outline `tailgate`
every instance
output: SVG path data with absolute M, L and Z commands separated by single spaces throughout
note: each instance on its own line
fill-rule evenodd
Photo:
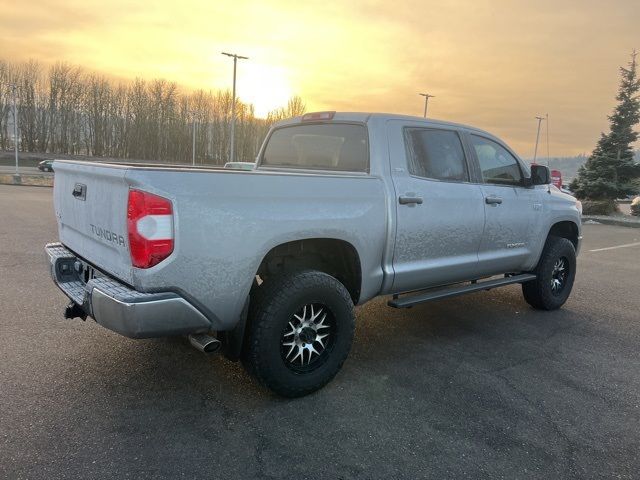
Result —
M 127 283 L 132 284 L 132 271 L 127 234 L 127 205 L 129 186 L 124 178 L 128 168 L 122 166 L 77 162 L 65 162 L 55 161 L 54 202 L 60 241 L 70 249 L 97 267 Z

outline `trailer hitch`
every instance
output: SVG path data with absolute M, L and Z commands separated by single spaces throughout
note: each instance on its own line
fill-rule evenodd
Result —
M 85 321 L 87 317 L 87 314 L 83 307 L 72 301 L 66 307 L 64 313 L 64 318 L 68 319 L 79 318 Z

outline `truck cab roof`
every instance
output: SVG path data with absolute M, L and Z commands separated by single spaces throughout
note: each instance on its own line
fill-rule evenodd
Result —
M 429 118 L 408 115 L 379 112 L 343 112 L 333 111 L 331 112 L 314 112 L 300 116 L 294 117 L 278 122 L 275 127 L 298 124 L 305 121 L 305 116 L 309 115 L 327 113 L 333 114 L 330 119 L 319 119 L 320 122 L 332 121 L 353 122 L 366 123 L 373 119 L 386 120 L 404 120 L 410 122 L 418 122 L 423 123 L 428 126 L 439 127 L 457 128 L 479 133 L 493 138 L 497 138 L 492 134 L 479 128 L 459 123 Z

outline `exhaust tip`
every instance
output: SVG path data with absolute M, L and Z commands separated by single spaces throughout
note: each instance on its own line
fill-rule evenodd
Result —
M 207 354 L 212 354 L 218 352 L 220 349 L 222 344 L 218 339 L 210 335 L 206 334 L 192 334 L 188 336 L 191 345 L 200 351 Z

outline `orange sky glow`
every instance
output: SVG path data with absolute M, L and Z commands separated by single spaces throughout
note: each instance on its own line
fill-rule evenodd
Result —
M 175 1 L 85 0 L 0 0 L 0 58 L 13 61 L 36 59 L 44 64 L 65 61 L 121 79 L 162 77 L 179 83 L 184 89 L 223 89 L 231 87 L 231 61 L 219 53 L 226 50 L 251 57 L 238 65 L 238 97 L 255 105 L 258 116 L 283 105 L 291 95 L 300 95 L 311 110 L 376 111 L 422 115 L 423 101 L 418 92 L 435 94 L 429 105 L 429 116 L 474 125 L 501 136 L 524 157 L 532 157 L 536 130 L 536 115 L 550 113 L 550 156 L 573 155 L 590 151 L 606 126 L 618 84 L 618 66 L 627 64 L 632 48 L 640 48 L 640 1 L 548 0 L 416 0 L 230 1 L 192 0 Z

